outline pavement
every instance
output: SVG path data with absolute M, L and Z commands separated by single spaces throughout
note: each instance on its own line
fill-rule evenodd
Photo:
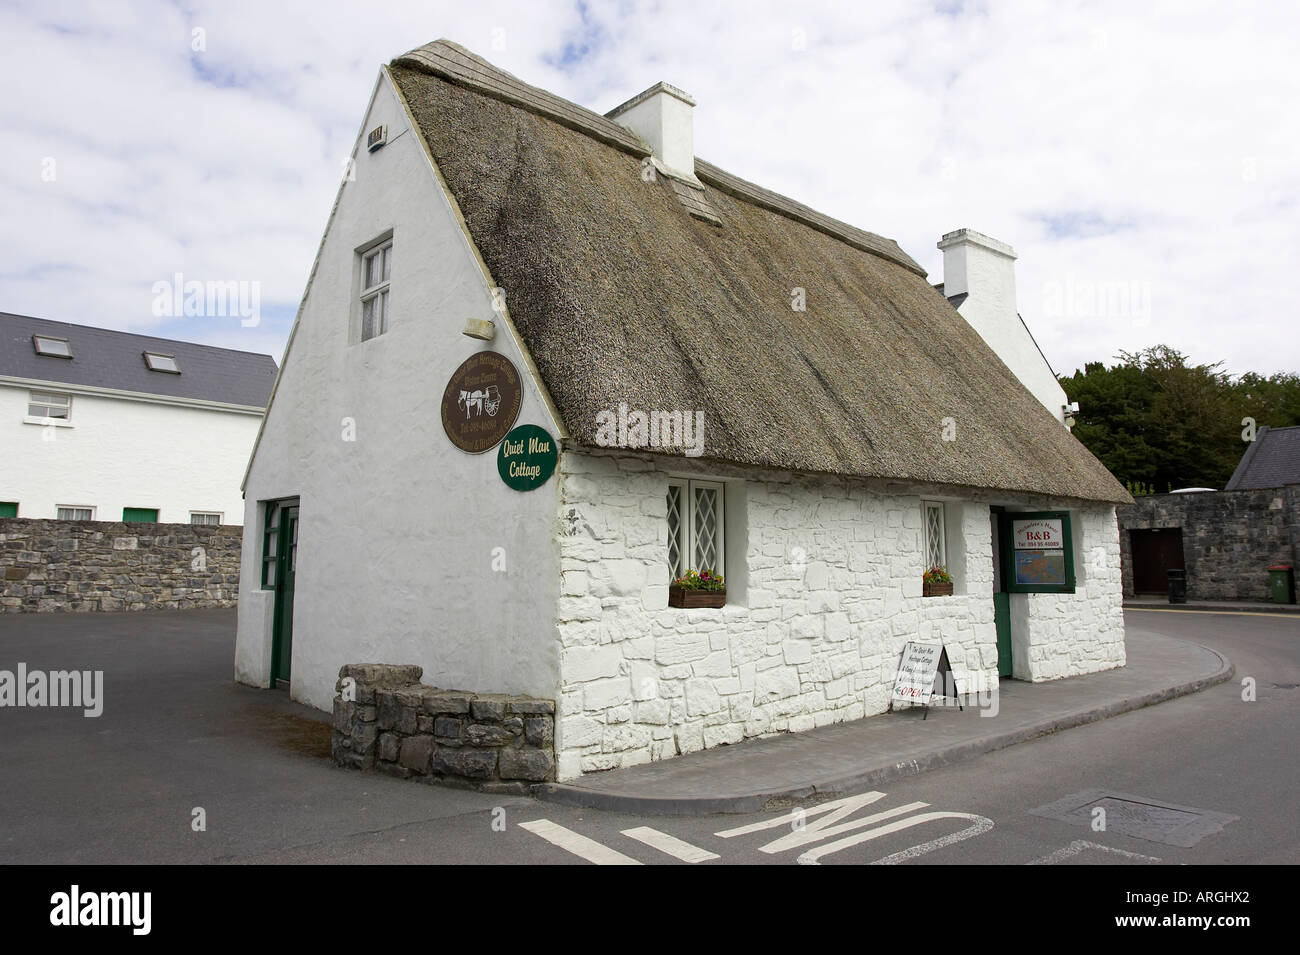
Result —
M 1300 614 L 1300 604 L 1282 604 L 1259 601 L 1213 601 L 1191 600 L 1177 604 L 1170 603 L 1167 597 L 1156 597 L 1126 598 L 1123 605 L 1125 609 L 1153 609 L 1160 608 L 1182 610 L 1196 610 L 1212 612 L 1243 612 L 1273 614 Z
M 570 782 L 545 784 L 534 790 L 538 798 L 571 806 L 644 815 L 695 815 L 756 812 L 818 801 L 878 787 L 887 782 L 956 763 L 1058 731 L 1104 719 L 1207 688 L 1230 679 L 1234 668 L 1224 655 L 1206 647 L 1154 633 L 1129 634 L 1126 667 L 1039 684 L 1004 679 L 991 706 L 931 707 L 927 713 L 915 707 L 799 733 L 752 740 L 627 769 L 604 772 Z

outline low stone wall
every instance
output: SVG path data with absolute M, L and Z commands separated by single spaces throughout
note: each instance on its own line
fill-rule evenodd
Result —
M 332 755 L 337 765 L 429 781 L 449 782 L 491 792 L 526 793 L 532 783 L 554 779 L 554 702 L 526 697 L 439 689 L 421 684 L 422 667 L 410 665 L 349 664 L 340 669 L 333 709 Z
M 1282 563 L 1300 568 L 1300 484 L 1280 488 L 1148 495 L 1136 498 L 1136 503 L 1118 508 L 1124 592 L 1126 596 L 1135 595 L 1130 531 L 1157 528 L 1181 528 L 1189 600 L 1269 600 L 1267 566 Z
M 0 612 L 79 612 L 228 607 L 237 604 L 242 526 L 220 526 L 162 523 L 135 523 L 7 518 L 0 519 Z

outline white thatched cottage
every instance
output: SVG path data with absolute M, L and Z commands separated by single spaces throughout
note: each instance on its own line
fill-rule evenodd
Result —
M 896 243 L 846 225 L 695 158 L 690 96 L 661 83 L 603 117 L 518 80 L 445 40 L 404 54 L 380 72 L 358 139 L 354 172 L 341 186 L 302 304 L 245 485 L 247 510 L 236 666 L 239 680 L 264 687 L 285 679 L 294 698 L 328 709 L 342 664 L 414 663 L 434 685 L 555 700 L 555 751 L 559 778 L 883 712 L 898 651 L 908 639 L 943 640 L 959 680 L 1049 679 L 1119 666 L 1125 661 L 1115 506 L 1130 496 L 1009 368 Z M 670 577 L 707 566 L 727 578 L 722 609 L 669 607 Z M 940 562 L 955 578 L 952 596 L 922 597 L 922 572 Z

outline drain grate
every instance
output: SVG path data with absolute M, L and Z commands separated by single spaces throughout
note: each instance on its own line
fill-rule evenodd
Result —
M 1217 812 L 1166 803 L 1144 797 L 1104 790 L 1088 790 L 1062 798 L 1053 803 L 1030 810 L 1030 814 L 1091 828 L 1097 807 L 1105 811 L 1105 832 L 1118 833 L 1153 842 L 1182 847 L 1191 847 L 1207 836 L 1221 831 L 1225 825 L 1240 817 Z

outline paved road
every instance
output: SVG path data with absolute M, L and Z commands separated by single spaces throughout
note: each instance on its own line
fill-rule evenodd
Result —
M 722 863 L 869 862 L 1057 864 L 1295 863 L 1300 860 L 1300 771 L 1294 754 L 1300 717 L 1300 618 L 1132 610 L 1127 616 L 1132 640 L 1157 631 L 1214 647 L 1236 663 L 1237 679 L 1198 694 L 1044 738 L 854 797 L 792 811 L 697 818 L 642 818 L 466 792 L 336 769 L 328 759 L 328 730 L 322 715 L 288 702 L 282 695 L 230 683 L 234 614 L 222 610 L 178 613 L 0 616 L 0 669 L 102 668 L 105 672 L 105 711 L 97 719 L 64 710 L 2 709 L 0 743 L 0 860 L 14 862 L 227 862 Z M 1256 700 L 1243 702 L 1241 678 L 1255 680 Z M 1093 806 L 1106 810 L 1106 829 L 1094 831 Z M 206 816 L 206 831 L 194 832 L 191 823 L 198 807 Z

